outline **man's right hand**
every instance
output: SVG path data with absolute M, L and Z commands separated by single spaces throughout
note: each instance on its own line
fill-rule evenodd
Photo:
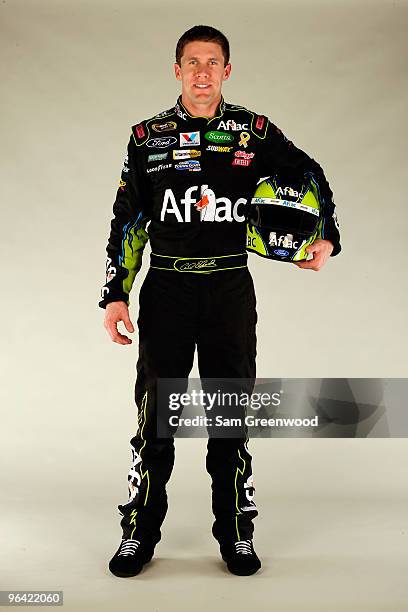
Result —
M 118 331 L 117 326 L 118 322 L 123 321 L 125 327 L 128 332 L 133 333 L 134 331 L 134 327 L 130 319 L 128 307 L 126 303 L 122 301 L 117 301 L 115 302 L 111 302 L 106 305 L 105 313 L 104 326 L 111 337 L 112 341 L 123 345 L 132 343 L 132 340 Z

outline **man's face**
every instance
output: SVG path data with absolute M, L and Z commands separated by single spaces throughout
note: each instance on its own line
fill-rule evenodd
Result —
M 221 47 L 218 43 L 198 41 L 194 41 L 186 44 L 181 60 L 181 67 L 176 62 L 174 66 L 176 78 L 182 82 L 182 96 L 186 99 L 193 105 L 210 105 L 214 102 L 220 99 L 221 94 L 222 82 L 230 77 L 231 64 L 227 64 L 224 68 L 224 58 Z

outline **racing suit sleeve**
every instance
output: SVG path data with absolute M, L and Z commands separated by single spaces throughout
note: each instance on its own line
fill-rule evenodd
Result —
M 131 134 L 116 196 L 113 206 L 113 217 L 107 246 L 106 275 L 106 281 L 101 291 L 102 300 L 97 304 L 104 309 L 108 303 L 115 301 L 125 301 L 129 306 L 129 296 L 135 277 L 141 266 L 143 250 L 148 239 L 148 235 L 145 228 L 149 218 L 145 211 L 147 202 L 149 201 L 148 186 L 143 170 L 141 157 L 138 153 L 133 134 Z
M 294 170 L 302 174 L 306 174 L 313 178 L 318 187 L 322 209 L 322 219 L 319 225 L 319 232 L 318 237 L 331 241 L 334 247 L 331 256 L 337 255 L 341 250 L 339 229 L 332 191 L 321 167 L 316 161 L 294 145 L 282 132 L 278 127 L 269 120 L 261 148 L 261 154 L 262 174 L 269 175 L 275 170 L 289 173 Z

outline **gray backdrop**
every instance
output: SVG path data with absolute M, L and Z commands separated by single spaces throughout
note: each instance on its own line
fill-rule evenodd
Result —
M 210 533 L 209 481 L 204 471 L 203 440 L 179 440 L 176 467 L 169 489 L 171 505 L 157 563 L 135 581 L 119 581 L 107 573 L 106 561 L 117 546 L 120 534 L 115 506 L 126 498 L 126 476 L 130 458 L 128 440 L 137 425 L 132 393 L 138 338 L 128 348 L 111 343 L 102 325 L 103 311 L 96 307 L 104 277 L 105 249 L 113 203 L 131 125 L 173 105 L 180 90 L 172 69 L 176 41 L 183 31 L 200 22 L 222 29 L 231 42 L 232 76 L 223 89 L 226 100 L 268 115 L 289 138 L 320 162 L 333 189 L 342 233 L 343 251 L 318 274 L 249 256 L 258 296 L 258 375 L 264 377 L 406 377 L 407 311 L 406 187 L 407 3 L 397 0 L 342 2 L 287 1 L 171 2 L 3 0 L 0 5 L 1 102 L 2 359 L 1 498 L 3 553 L 0 570 L 1 588 L 64 588 L 67 609 L 111 609 L 119 602 L 122 610 L 133 609 L 132 596 L 148 609 L 205 609 L 217 603 L 239 610 L 251 603 L 264 610 L 278 603 L 280 610 L 360 609 L 407 609 L 407 594 L 399 578 L 406 555 L 406 446 L 404 440 L 255 440 L 252 448 L 260 512 L 256 529 L 264 567 L 255 584 L 223 574 Z M 137 319 L 137 290 L 146 270 L 147 257 L 134 285 L 131 313 Z

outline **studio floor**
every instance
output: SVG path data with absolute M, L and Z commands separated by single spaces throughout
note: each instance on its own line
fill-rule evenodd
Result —
M 408 567 L 407 462 L 408 448 L 405 440 L 264 439 L 251 441 L 250 448 L 253 455 L 256 496 L 259 514 L 256 520 L 255 545 L 264 567 L 255 575 L 246 578 L 230 575 L 219 557 L 217 545 L 211 534 L 210 483 L 204 467 L 205 440 L 178 439 L 176 443 L 176 465 L 168 488 L 169 509 L 154 559 L 137 578 L 122 579 L 111 576 L 106 564 L 117 547 L 120 539 L 119 520 L 115 505 L 122 502 L 125 491 L 122 460 L 113 463 L 108 472 L 89 481 L 88 465 L 83 472 L 66 470 L 66 479 L 56 483 L 43 472 L 36 486 L 24 487 L 24 477 L 12 503 L 2 504 L 2 548 L 1 589 L 43 589 L 64 590 L 64 610 L 81 611 L 143 610 L 154 612 L 226 610 L 262 610 L 330 612 L 391 610 L 401 612 L 408 609 L 406 573 Z

